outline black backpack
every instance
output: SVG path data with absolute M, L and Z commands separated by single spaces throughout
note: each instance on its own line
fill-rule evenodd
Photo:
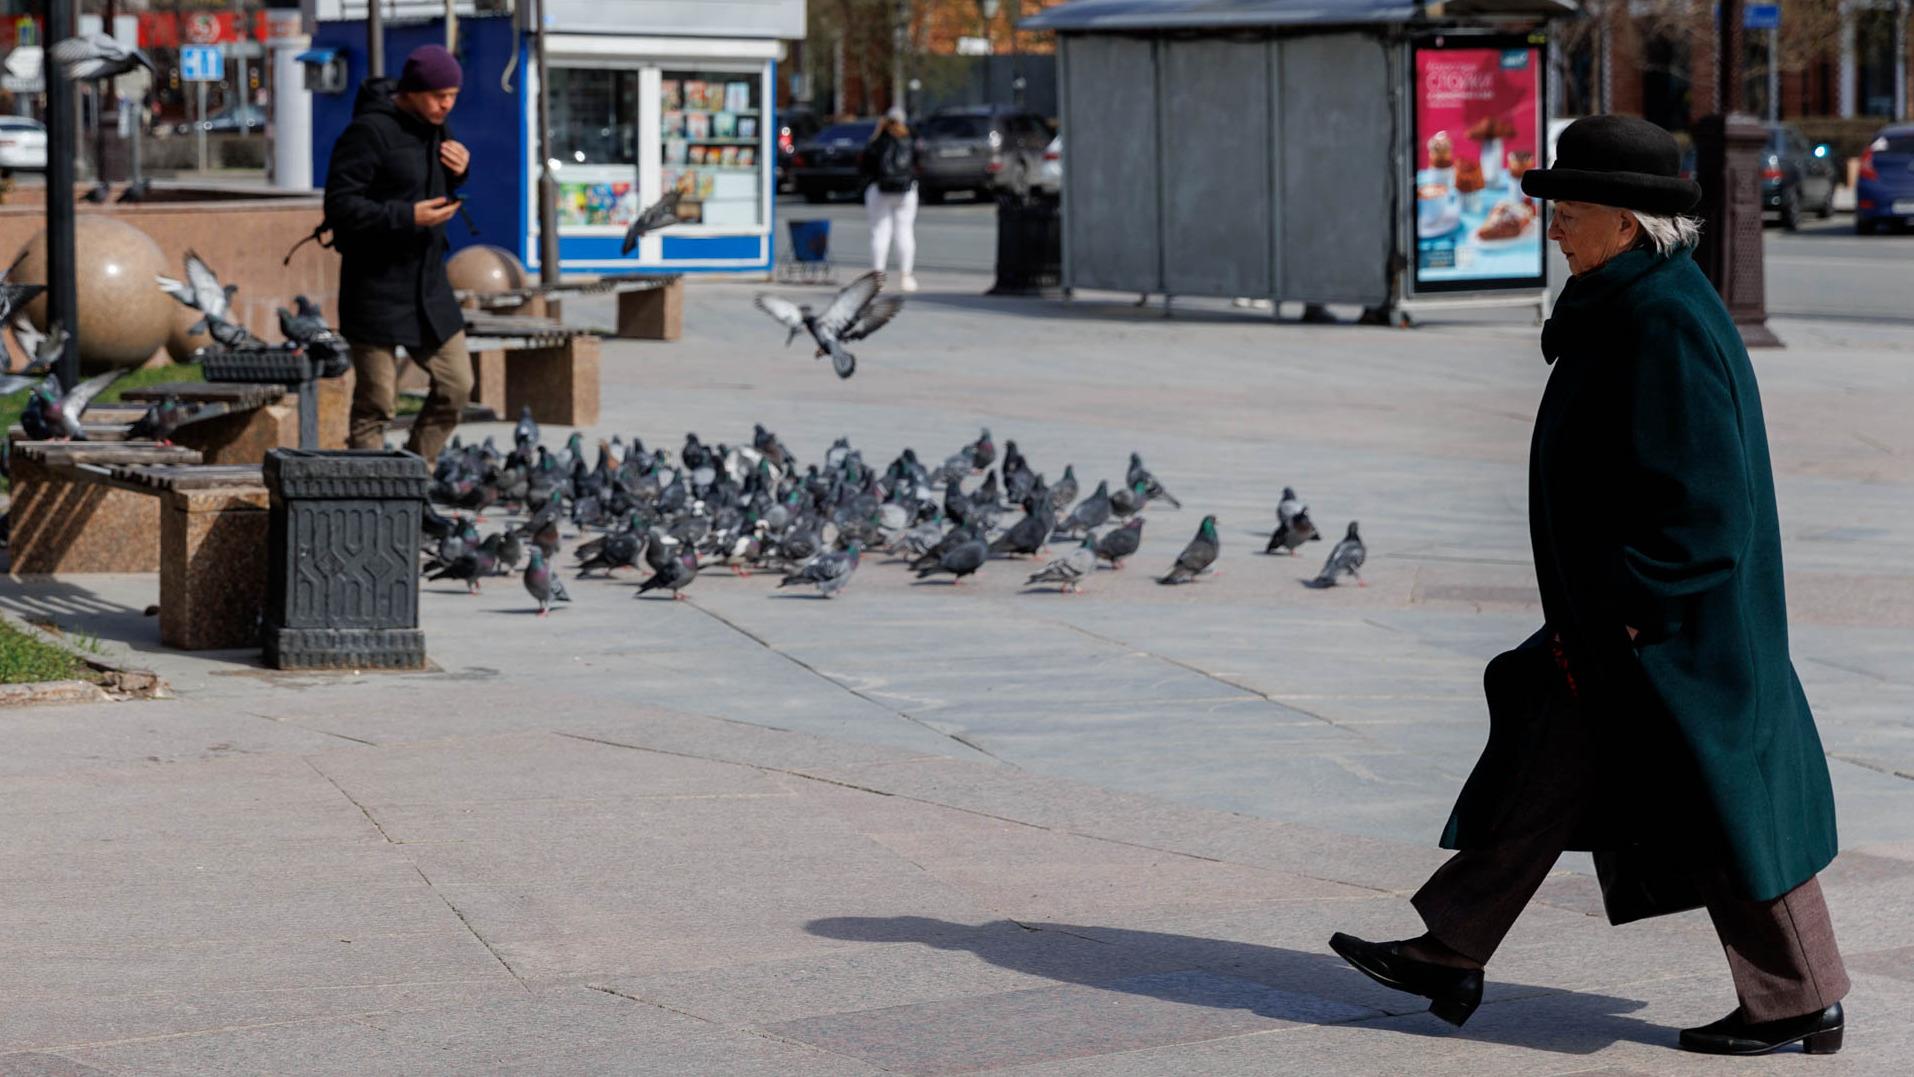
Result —
M 915 180 L 913 151 L 910 141 L 889 136 L 877 155 L 875 183 L 880 191 L 886 193 L 902 193 L 908 191 Z

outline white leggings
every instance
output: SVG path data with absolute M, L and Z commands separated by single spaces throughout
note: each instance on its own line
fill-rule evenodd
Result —
M 907 278 L 913 274 L 915 253 L 914 221 L 918 206 L 918 192 L 915 183 L 904 193 L 884 193 L 873 183 L 866 187 L 864 198 L 869 221 L 873 268 L 880 272 L 885 271 L 891 242 L 895 239 L 901 273 Z

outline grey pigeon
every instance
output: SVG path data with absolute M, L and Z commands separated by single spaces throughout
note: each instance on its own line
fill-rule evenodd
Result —
M 1111 492 L 1110 499 L 1113 516 L 1118 519 L 1128 519 L 1143 508 L 1149 500 L 1144 484 L 1140 483 Z
M 1113 569 L 1122 570 L 1124 559 L 1137 552 L 1145 519 L 1136 515 L 1120 527 L 1105 533 L 1097 542 L 1096 551 L 1099 559 L 1109 562 Z
M 1169 574 L 1158 579 L 1159 584 L 1178 584 L 1188 582 L 1209 568 L 1218 555 L 1220 546 L 1215 516 L 1211 515 L 1204 518 L 1196 534 L 1178 557 Z
M 0 282 L 0 324 L 10 320 L 17 311 L 45 290 L 42 284 L 18 283 L 6 280 Z M 23 340 L 22 345 L 30 348 L 27 342 Z
M 264 343 L 240 325 L 230 320 L 232 295 L 237 289 L 237 285 L 223 284 L 210 266 L 193 251 L 188 250 L 184 256 L 185 280 L 160 275 L 155 278 L 162 290 L 184 305 L 200 312 L 203 317 L 189 328 L 190 333 L 207 332 L 222 346 L 235 350 L 263 347 Z
M 527 591 L 538 603 L 538 616 L 542 618 L 548 616 L 552 601 L 570 602 L 570 598 L 561 580 L 556 577 L 547 563 L 541 550 L 535 546 L 529 552 L 529 558 L 522 578 Z
M 988 558 L 988 548 L 984 542 L 974 538 L 956 545 L 942 554 L 937 563 L 920 569 L 917 573 L 919 580 L 940 573 L 947 573 L 953 576 L 953 585 L 961 584 L 963 578 L 977 572 Z
M 1064 557 L 1051 561 L 1027 580 L 1028 584 L 1058 583 L 1066 593 L 1080 593 L 1080 582 L 1094 570 L 1097 554 L 1095 536 L 1087 536 L 1081 546 Z
M 641 584 L 634 598 L 654 590 L 669 589 L 674 600 L 684 598 L 680 592 L 694 581 L 697 575 L 697 561 L 695 552 L 688 550 L 666 562 L 663 568 Z
M 537 446 L 539 438 L 539 427 L 533 416 L 530 405 L 524 405 L 514 430 L 514 444 L 523 447 Z
M 869 336 L 891 320 L 901 310 L 902 300 L 895 297 L 879 297 L 884 275 L 873 270 L 861 276 L 842 289 L 822 313 L 767 293 L 756 296 L 757 306 L 787 328 L 787 345 L 801 332 L 808 332 L 816 344 L 816 357 L 831 356 L 836 374 L 846 379 L 855 372 L 855 358 L 842 344 Z
M 57 376 L 50 375 L 39 383 L 29 398 L 21 416 L 22 427 L 30 440 L 86 440 L 81 418 L 96 396 L 112 383 L 128 372 L 131 368 L 120 368 L 80 382 L 64 394 L 60 392 Z
M 831 598 L 846 586 L 859 564 L 861 544 L 854 540 L 845 551 L 825 554 L 814 559 L 796 572 L 786 575 L 779 584 L 779 588 L 798 583 L 814 584 L 824 598 Z
M 635 566 L 646 536 L 642 531 L 627 530 L 610 533 L 594 543 L 589 550 L 582 546 L 577 551 L 585 557 L 577 567 L 580 578 L 593 569 L 602 569 L 609 576 L 615 569 Z
M 296 295 L 294 311 L 279 307 L 277 312 L 282 333 L 288 340 L 299 345 L 313 361 L 320 377 L 338 377 L 350 366 L 349 350 L 346 341 L 327 323 L 319 306 L 305 295 Z
M 1296 515 L 1306 510 L 1306 506 L 1301 501 L 1292 487 L 1285 486 L 1276 509 L 1277 519 L 1279 525 L 1287 523 Z
M 1028 513 L 989 545 L 989 552 L 994 555 L 1019 556 L 1033 556 L 1041 551 L 1055 527 L 1054 516 L 1045 505 L 1034 512 Z
M 154 66 L 149 58 L 137 48 L 130 48 L 107 34 L 93 33 L 66 38 L 51 48 L 48 55 L 68 81 L 94 81 L 112 78 L 142 66 L 153 72 Z
M 1360 536 L 1357 521 L 1351 521 L 1345 536 L 1332 550 L 1321 572 L 1314 580 L 1308 581 L 1308 585 L 1315 588 L 1326 588 L 1336 586 L 1339 577 L 1345 575 L 1357 580 L 1358 586 L 1366 586 L 1358 573 L 1366 559 L 1366 547 Z
M 1139 454 L 1132 452 L 1125 481 L 1132 489 L 1141 486 L 1145 500 L 1166 500 L 1175 508 L 1181 509 L 1181 503 L 1166 490 L 1156 478 L 1144 465 Z
M 1077 535 L 1100 527 L 1107 523 L 1112 514 L 1108 480 L 1101 482 L 1092 495 L 1079 504 L 1057 529 L 1061 532 L 1072 535 Z
M 625 234 L 621 250 L 622 255 L 629 256 L 637 247 L 641 238 L 647 233 L 679 222 L 678 209 L 684 192 L 675 188 L 646 208 L 632 221 Z
M 1319 541 L 1321 537 L 1309 516 L 1307 508 L 1302 508 L 1286 519 L 1281 521 L 1273 532 L 1265 550 L 1265 554 L 1272 554 L 1280 550 L 1293 556 L 1298 547 L 1307 541 Z
M 127 441 L 170 442 L 173 435 L 182 427 L 231 413 L 232 403 L 220 401 L 206 402 L 188 406 L 183 404 L 175 397 L 169 395 L 151 404 L 138 420 L 129 426 L 126 436 Z
M 1060 480 L 1050 491 L 1050 505 L 1059 512 L 1076 500 L 1080 487 L 1072 465 L 1067 465 Z
M 470 594 L 481 593 L 480 579 L 495 574 L 496 560 L 492 552 L 481 549 L 466 552 L 450 563 L 443 566 L 428 576 L 429 580 L 457 579 L 465 581 Z

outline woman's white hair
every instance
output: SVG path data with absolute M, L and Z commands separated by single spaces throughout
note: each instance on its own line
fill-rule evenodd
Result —
M 1641 229 L 1643 245 L 1651 246 L 1663 257 L 1671 256 L 1680 250 L 1698 246 L 1703 222 L 1692 216 L 1676 214 L 1662 215 L 1630 210 L 1630 214 L 1634 217 Z

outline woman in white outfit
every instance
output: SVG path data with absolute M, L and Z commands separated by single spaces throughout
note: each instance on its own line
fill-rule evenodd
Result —
M 893 240 L 896 245 L 903 292 L 915 292 L 918 286 L 913 274 L 915 251 L 914 222 L 918 204 L 914 147 L 903 109 L 894 107 L 883 117 L 862 156 L 861 167 L 867 183 L 864 192 L 871 237 L 873 269 L 884 272 Z

